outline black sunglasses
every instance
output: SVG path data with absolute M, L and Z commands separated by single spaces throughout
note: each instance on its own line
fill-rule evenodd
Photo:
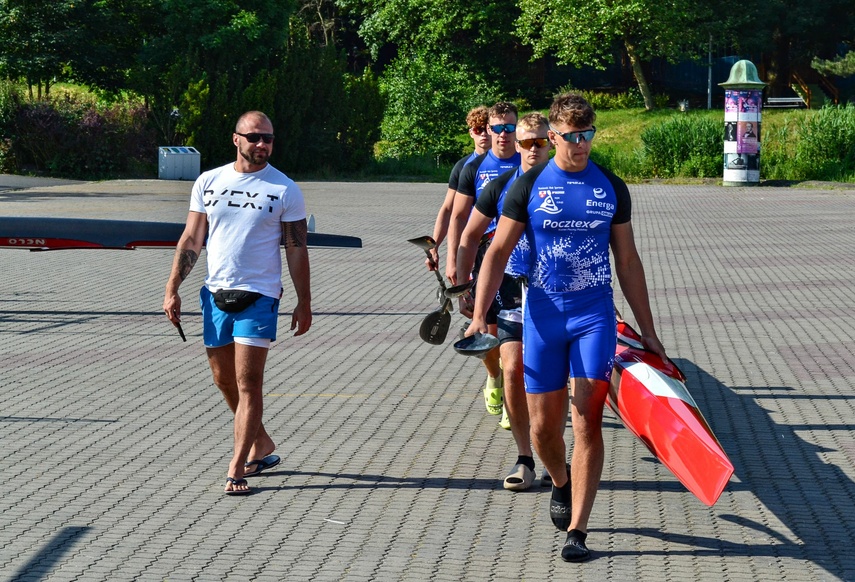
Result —
M 499 134 L 503 132 L 510 133 L 515 132 L 516 128 L 516 124 L 504 123 L 506 124 L 498 124 L 489 126 L 491 130 L 494 134 Z
M 576 144 L 582 141 L 590 142 L 593 138 L 596 131 L 596 127 L 592 126 L 592 129 L 580 131 L 576 131 L 563 133 L 551 128 L 554 133 L 562 137 L 566 142 Z
M 245 138 L 248 142 L 253 143 L 257 143 L 260 139 L 266 144 L 271 144 L 274 140 L 274 134 L 270 133 L 243 133 L 235 132 L 236 134 Z
M 545 147 L 549 144 L 548 138 L 531 138 L 529 139 L 523 139 L 521 140 L 517 139 L 516 141 L 520 146 L 522 148 L 526 150 L 530 150 L 534 144 L 539 148 Z

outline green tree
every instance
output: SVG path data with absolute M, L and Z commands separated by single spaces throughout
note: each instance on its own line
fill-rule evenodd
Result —
M 92 88 L 115 93 L 126 87 L 126 73 L 132 68 L 147 33 L 155 23 L 150 16 L 156 13 L 155 6 L 160 0 L 0 0 L 0 43 L 5 48 L 0 55 L 0 72 L 11 78 L 23 78 L 29 86 L 31 99 L 50 95 L 50 86 L 58 80 L 76 81 Z M 33 95 L 34 86 L 38 92 Z
M 767 0 L 763 2 L 746 3 L 741 9 L 742 18 L 737 27 L 734 38 L 741 51 L 759 56 L 758 64 L 766 72 L 765 79 L 770 85 L 770 95 L 778 95 L 789 87 L 793 72 L 808 71 L 813 59 L 833 59 L 838 53 L 841 43 L 848 43 L 851 47 L 855 41 L 855 13 L 851 0 L 824 0 L 820 2 L 803 2 L 799 0 Z
M 360 36 L 368 47 L 373 58 L 393 60 L 404 55 L 408 58 L 415 54 L 431 54 L 434 59 L 445 59 L 449 66 L 465 71 L 476 71 L 502 88 L 504 93 L 513 94 L 529 86 L 530 50 L 522 46 L 513 34 L 520 11 L 516 0 L 494 0 L 474 3 L 466 0 L 337 0 L 337 5 L 349 15 L 358 17 Z
M 68 61 L 67 47 L 73 44 L 73 31 L 69 24 L 73 10 L 73 2 L 64 0 L 0 0 L 0 46 L 4 47 L 0 55 L 0 73 L 12 79 L 24 78 L 27 84 L 31 100 L 48 94 L 55 79 L 61 76 Z M 33 86 L 37 87 L 37 95 L 33 95 Z
M 560 63 L 575 65 L 590 65 L 601 68 L 615 59 L 615 47 L 620 46 L 627 56 L 646 108 L 651 111 L 655 106 L 653 95 L 644 72 L 643 63 L 655 57 L 663 57 L 672 61 L 696 55 L 708 37 L 709 24 L 713 21 L 713 13 L 707 4 L 691 0 L 593 0 L 571 3 L 560 0 L 520 0 L 522 15 L 519 22 L 521 37 L 534 48 L 534 56 L 554 55 Z
M 233 122 L 242 111 L 240 97 L 258 75 L 281 66 L 295 6 L 293 1 L 268 2 L 261 0 L 221 0 L 217 2 L 206 0 L 160 0 L 160 27 L 154 31 L 141 51 L 138 64 L 131 76 L 133 88 L 146 97 L 162 139 L 181 139 L 181 134 L 185 135 L 188 143 L 199 148 L 208 162 L 219 158 L 219 153 L 230 143 L 227 137 L 233 130 Z M 181 116 L 177 118 L 171 114 L 178 106 Z
M 386 70 L 381 79 L 382 87 L 388 103 L 381 127 L 384 149 L 382 153 L 385 157 L 400 158 L 417 155 L 439 156 L 447 160 L 461 155 L 461 143 L 457 140 L 465 130 L 465 115 L 472 106 L 495 102 L 499 89 L 477 71 L 469 70 L 451 62 L 449 57 L 424 51 L 400 55 Z
M 95 89 L 111 94 L 117 94 L 129 86 L 129 76 L 145 43 L 158 28 L 161 15 L 159 10 L 160 0 L 76 0 L 69 16 L 69 23 L 73 30 L 73 40 L 65 48 L 68 60 L 67 78 Z
M 855 75 L 855 51 L 850 51 L 844 56 L 829 60 L 814 58 L 811 64 L 812 68 L 825 75 L 836 75 L 841 77 L 845 77 Z

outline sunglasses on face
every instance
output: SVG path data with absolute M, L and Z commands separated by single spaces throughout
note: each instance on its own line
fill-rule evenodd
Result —
M 486 131 L 487 130 L 486 126 L 479 126 L 477 127 L 472 127 L 470 128 L 473 133 L 477 135 L 483 135 Z
M 515 132 L 516 128 L 516 124 L 504 123 L 506 124 L 498 124 L 489 126 L 492 132 L 497 135 L 503 132 L 507 133 L 511 133 Z
M 549 142 L 547 138 L 531 138 L 529 139 L 516 140 L 520 147 L 526 150 L 530 150 L 534 144 L 538 148 L 542 148 L 547 146 Z
M 274 140 L 274 134 L 268 133 L 244 133 L 234 132 L 238 135 L 245 138 L 248 142 L 253 143 L 257 143 L 260 139 L 266 144 L 271 144 Z
M 562 137 L 567 143 L 577 144 L 583 141 L 590 142 L 593 138 L 596 131 L 596 127 L 592 126 L 592 129 L 580 131 L 576 131 L 563 133 L 552 128 L 552 132 Z

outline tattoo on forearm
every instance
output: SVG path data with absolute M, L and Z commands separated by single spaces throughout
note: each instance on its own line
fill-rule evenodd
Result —
M 189 274 L 198 259 L 198 255 L 192 250 L 184 250 L 179 252 L 178 261 L 179 274 L 181 281 L 184 281 Z
M 283 243 L 286 248 L 293 247 L 305 247 L 307 243 L 307 224 L 305 219 L 300 221 L 290 222 L 283 222 Z

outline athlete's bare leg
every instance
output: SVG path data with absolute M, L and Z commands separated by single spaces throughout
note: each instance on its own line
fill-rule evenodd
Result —
M 499 347 L 501 357 L 504 380 L 504 402 L 511 425 L 511 430 L 520 456 L 532 456 L 529 415 L 526 393 L 525 394 L 522 355 L 522 343 L 518 341 L 502 343 Z
M 602 433 L 603 409 L 607 395 L 609 385 L 606 381 L 583 378 L 572 378 L 571 383 L 571 408 L 574 443 L 571 464 L 572 509 L 570 529 L 587 532 L 588 522 L 601 479 L 604 461 L 604 447 Z
M 229 468 L 229 476 L 237 479 L 242 478 L 245 470 L 244 465 L 248 459 L 260 459 L 272 453 L 275 448 L 275 444 L 266 432 L 261 421 L 263 412 L 262 388 L 264 369 L 269 349 L 233 343 L 223 347 L 206 349 L 215 384 L 221 391 L 228 405 L 235 415 L 234 430 L 235 446 L 234 455 Z

